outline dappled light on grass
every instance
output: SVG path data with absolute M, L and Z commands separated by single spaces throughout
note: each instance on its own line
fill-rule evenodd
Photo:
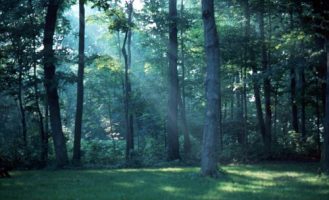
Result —
M 319 177 L 316 172 L 317 166 L 313 164 L 302 164 L 305 166 L 300 166 L 297 164 L 264 164 L 262 165 L 231 165 L 222 167 L 225 174 L 218 179 L 204 178 L 199 175 L 199 168 L 170 168 L 148 169 L 129 169 L 107 170 L 88 170 L 74 171 L 70 170 L 58 171 L 37 171 L 15 172 L 12 179 L 3 179 L 0 183 L 0 198 L 13 200 L 27 198 L 45 200 L 61 199 L 73 200 L 77 199 L 84 200 L 94 199 L 103 200 L 116 200 L 125 199 L 148 200 L 157 199 L 162 200 L 166 199 L 175 200 L 189 199 L 197 200 L 201 199 L 208 200 L 228 199 L 237 200 L 241 199 L 245 200 L 254 199 L 272 199 L 289 200 L 293 199 L 304 200 L 308 199 L 313 200 L 327 200 L 329 193 L 329 179 L 326 177 Z

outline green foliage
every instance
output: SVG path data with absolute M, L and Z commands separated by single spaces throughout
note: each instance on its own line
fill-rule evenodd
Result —
M 96 139 L 92 140 L 82 140 L 81 150 L 84 152 L 82 158 L 83 163 L 87 165 L 88 166 L 114 166 L 119 164 L 124 158 L 124 156 L 125 142 L 121 140 L 99 140 Z

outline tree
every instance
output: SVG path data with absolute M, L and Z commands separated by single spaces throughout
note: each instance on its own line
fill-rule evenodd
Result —
M 30 21 L 30 25 L 35 28 L 33 28 L 32 35 L 32 63 L 31 63 L 33 70 L 33 84 L 35 100 L 35 105 L 38 116 L 39 123 L 40 139 L 40 159 L 42 167 L 45 167 L 47 163 L 48 157 L 48 133 L 45 129 L 44 117 L 42 113 L 40 106 L 40 93 L 38 83 L 39 83 L 39 79 L 37 75 L 37 57 L 36 53 L 37 45 L 37 37 L 39 32 L 40 32 L 36 27 L 35 20 L 37 16 L 36 13 L 35 9 L 33 6 L 32 0 L 29 0 L 28 5 L 29 3 L 29 7 L 31 14 L 29 19 Z M 46 109 L 47 109 L 48 112 L 48 106 Z
M 169 45 L 168 50 L 169 64 L 168 77 L 169 89 L 169 93 L 168 106 L 166 127 L 168 136 L 168 151 L 167 160 L 175 160 L 180 159 L 179 151 L 178 128 L 177 120 L 178 118 L 178 109 L 179 87 L 178 78 L 177 63 L 178 55 L 177 22 L 177 0 L 170 0 L 169 3 Z
M 132 91 L 131 87 L 131 83 L 129 75 L 131 68 L 131 53 L 132 25 L 133 3 L 135 1 L 131 0 L 127 3 L 128 20 L 127 18 L 127 27 L 125 27 L 125 35 L 122 47 L 122 52 L 124 59 L 125 65 L 124 82 L 125 86 L 124 91 L 125 95 L 124 99 L 125 109 L 126 132 L 126 160 L 130 160 L 132 155 L 131 154 L 131 153 L 134 149 L 134 137 L 133 116 L 131 102 Z
M 219 44 L 219 40 L 216 26 L 214 10 L 214 0 L 202 0 L 202 15 L 204 26 L 205 49 L 206 53 L 206 62 L 207 66 L 206 73 L 206 101 L 207 103 L 206 108 L 205 123 L 203 133 L 202 149 L 201 160 L 201 174 L 204 176 L 217 176 L 218 171 L 217 168 L 217 147 L 219 131 L 219 120 L 220 100 L 220 93 L 219 89 L 220 87 L 219 71 L 220 65 Z
M 182 70 L 181 85 L 181 91 L 179 97 L 179 101 L 180 111 L 182 123 L 182 130 L 184 137 L 184 153 L 185 159 L 189 159 L 190 158 L 191 148 L 190 135 L 187 123 L 186 114 L 186 101 L 185 80 L 186 74 L 185 59 L 184 38 L 184 27 L 183 23 L 184 11 L 184 0 L 181 0 L 180 17 L 181 28 L 180 32 L 180 36 L 181 56 L 181 66 Z
M 251 35 L 251 22 L 250 5 L 249 0 L 244 1 L 244 13 L 246 18 L 245 23 L 245 40 L 246 45 L 245 46 L 245 50 L 247 58 L 247 64 L 251 67 L 253 74 L 252 81 L 255 99 L 256 109 L 257 116 L 259 129 L 264 143 L 265 145 L 266 137 L 266 131 L 263 114 L 262 107 L 260 90 L 259 83 L 259 78 L 257 74 L 257 66 L 254 47 L 252 44 L 253 41 Z
M 265 110 L 265 130 L 266 134 L 264 142 L 265 147 L 265 151 L 268 157 L 271 153 L 271 148 L 272 138 L 271 134 L 272 124 L 272 120 L 271 99 L 271 89 L 270 72 L 268 60 L 268 54 L 267 45 L 265 39 L 265 32 L 264 17 L 265 9 L 264 11 L 265 4 L 264 0 L 260 0 L 259 10 L 260 8 L 259 15 L 260 32 L 261 48 L 261 58 L 262 66 L 264 77 L 264 88 Z
M 84 53 L 85 45 L 85 17 L 84 0 L 79 0 L 79 53 L 78 70 L 77 91 L 77 98 L 76 113 L 75 122 L 74 137 L 73 158 L 73 162 L 77 164 L 80 164 L 81 156 L 81 132 L 82 124 L 83 110 L 84 88 L 83 80 L 84 76 L 84 71 L 85 57 Z
M 327 173 L 329 173 L 329 40 L 327 37 L 325 44 L 326 53 L 327 57 L 327 64 L 326 66 L 327 70 L 326 75 L 326 94 L 325 113 L 325 129 L 323 147 L 323 170 Z
M 55 59 L 53 47 L 55 30 L 57 18 L 57 14 L 62 2 L 61 0 L 49 0 L 47 8 L 47 12 L 45 20 L 44 35 L 43 44 L 44 48 L 43 52 L 44 60 L 44 68 L 45 84 L 48 103 L 49 107 L 50 117 L 50 122 L 56 158 L 56 164 L 58 168 L 61 168 L 68 164 L 68 158 L 65 138 L 63 132 L 61 119 L 59 102 L 59 98 L 57 90 L 58 86 L 56 74 Z

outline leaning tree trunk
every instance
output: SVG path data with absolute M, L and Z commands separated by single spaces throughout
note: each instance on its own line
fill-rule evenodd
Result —
M 166 126 L 167 132 L 168 137 L 167 138 L 168 143 L 167 152 L 168 153 L 167 157 L 168 161 L 180 159 L 179 149 L 178 130 L 178 123 L 177 125 L 178 117 L 178 108 L 179 88 L 178 79 L 177 62 L 178 54 L 177 21 L 177 0 L 170 0 L 169 3 L 169 45 L 168 49 L 169 63 L 169 74 L 168 72 L 169 78 L 169 91 L 168 110 Z
M 59 98 L 57 90 L 58 86 L 57 79 L 55 73 L 55 65 L 54 63 L 55 59 L 53 47 L 54 41 L 54 35 L 56 24 L 57 18 L 57 14 L 60 4 L 61 0 L 49 0 L 47 10 L 44 32 L 43 47 L 44 45 L 44 68 L 45 84 L 50 114 L 50 122 L 54 144 L 55 153 L 56 157 L 56 164 L 58 168 L 61 168 L 68 164 L 68 158 L 66 145 L 65 138 L 63 133 L 61 119 L 59 102 Z
M 201 158 L 201 174 L 204 176 L 217 176 L 218 171 L 217 168 L 217 146 L 219 135 L 219 124 L 220 120 L 219 120 L 220 100 L 220 85 L 219 76 L 220 68 L 219 45 L 219 40 L 216 25 L 214 10 L 214 0 L 202 0 L 202 15 L 204 26 L 205 47 L 206 55 L 206 62 L 207 66 L 206 71 L 206 99 L 207 103 L 206 108 L 205 123 L 203 133 L 202 151 Z
M 82 124 L 83 110 L 84 88 L 83 82 L 84 72 L 84 66 L 85 60 L 84 62 L 85 55 L 84 57 L 85 41 L 85 15 L 84 0 L 79 0 L 79 57 L 78 70 L 77 91 L 77 103 L 76 108 L 75 125 L 73 155 L 73 163 L 74 163 L 79 165 L 81 160 L 81 134 Z

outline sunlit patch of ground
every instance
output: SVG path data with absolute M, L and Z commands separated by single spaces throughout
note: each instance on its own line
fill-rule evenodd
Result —
M 73 170 L 53 171 L 18 171 L 12 173 L 13 178 L 9 179 L 0 179 L 0 199 L 7 200 L 23 199 L 40 200 L 89 200 L 93 199 L 102 200 L 166 200 L 198 199 L 211 200 L 230 199 L 235 200 L 268 199 L 290 200 L 294 199 L 303 200 L 329 200 L 329 178 L 316 174 L 318 165 L 307 163 L 299 163 L 297 164 L 273 164 L 251 165 L 231 165 L 222 167 L 223 175 L 218 179 L 203 178 L 198 175 L 199 168 L 176 168 L 142 169 L 100 170 L 81 170 L 77 171 Z

